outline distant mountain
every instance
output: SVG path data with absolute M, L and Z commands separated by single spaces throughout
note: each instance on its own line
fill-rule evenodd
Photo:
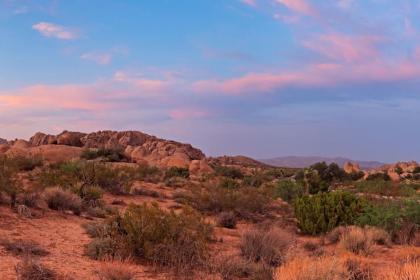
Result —
M 312 156 L 314 157 L 296 156 L 288 156 L 284 157 L 278 157 L 270 159 L 264 159 L 258 160 L 266 164 L 281 167 L 285 167 L 302 168 L 307 167 L 315 163 L 324 161 L 329 164 L 335 162 L 342 168 L 346 162 L 350 162 L 357 163 L 363 169 L 370 169 L 377 168 L 385 164 L 385 163 L 374 161 L 359 161 L 341 157 L 332 158 L 324 157 L 320 157 Z

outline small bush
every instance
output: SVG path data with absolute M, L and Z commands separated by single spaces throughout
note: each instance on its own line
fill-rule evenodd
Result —
M 220 189 L 221 188 L 228 189 L 235 189 L 239 188 L 239 184 L 236 180 L 229 178 L 223 178 L 219 184 Z
M 10 241 L 6 240 L 2 240 L 0 243 L 5 249 L 7 251 L 17 256 L 33 255 L 34 256 L 45 256 L 49 254 L 49 252 L 36 243 L 32 241 L 18 240 Z
M 273 228 L 267 231 L 265 230 L 249 230 L 243 234 L 240 248 L 243 256 L 251 261 L 258 262 L 260 261 L 272 266 L 277 266 L 284 263 L 286 255 L 294 240 L 292 235 L 279 229 Z
M 100 237 L 93 240 L 89 245 L 87 249 L 88 255 L 94 258 L 99 259 L 110 257 L 126 257 L 131 256 L 138 259 L 143 259 L 156 264 L 173 268 L 179 270 L 190 269 L 195 266 L 203 264 L 208 258 L 208 243 L 211 237 L 211 228 L 203 219 L 199 214 L 190 209 L 185 209 L 179 214 L 162 210 L 155 204 L 145 205 L 130 205 L 127 209 L 123 216 L 117 216 L 107 221 L 104 225 L 103 232 Z
M 67 190 L 64 190 L 60 188 L 52 188 L 45 190 L 44 194 L 45 200 L 49 208 L 55 210 L 63 211 L 67 210 L 71 210 L 74 214 L 78 215 L 81 213 L 82 205 L 82 201 L 79 196 Z
M 341 238 L 341 237 L 346 230 L 346 227 L 342 226 L 338 226 L 327 233 L 324 238 L 327 244 L 334 244 L 338 243 Z
M 381 228 L 385 230 L 390 234 L 393 241 L 400 244 L 412 244 L 416 242 L 416 233 L 420 226 L 420 204 L 414 200 L 409 200 L 401 202 L 370 203 L 366 203 L 363 208 L 362 214 L 356 219 L 356 224 L 360 226 L 372 226 Z
M 112 262 L 110 263 L 106 263 L 101 265 L 98 274 L 100 280 L 130 280 L 135 279 L 135 274 L 131 267 L 126 264 L 122 262 Z
M 300 229 L 305 233 L 314 235 L 327 232 L 340 225 L 352 225 L 362 210 L 362 203 L 356 196 L 350 193 L 338 191 L 337 192 L 325 193 L 321 193 L 311 196 L 306 196 L 296 199 L 295 204 L 295 214 L 298 220 Z
M 134 188 L 132 191 L 133 196 L 134 195 L 147 196 L 157 198 L 163 198 L 164 196 L 163 194 L 158 192 L 154 190 L 152 190 L 142 187 L 138 188 Z
M 123 151 L 119 149 L 109 149 L 101 148 L 99 149 L 86 149 L 82 151 L 81 158 L 84 159 L 91 160 L 99 158 L 103 159 L 104 161 L 113 162 L 117 162 L 128 161 L 128 159 L 125 155 Z
M 296 198 L 301 197 L 304 193 L 304 189 L 302 185 L 298 183 L 294 182 L 290 180 L 283 180 L 278 183 L 275 189 L 275 197 L 279 197 L 283 200 L 287 202 L 291 202 L 295 200 Z
M 223 212 L 219 214 L 218 219 L 218 225 L 226 228 L 233 229 L 235 228 L 237 223 L 236 219 L 237 219 L 235 214 L 232 212 Z
M 223 166 L 217 166 L 214 168 L 216 175 L 226 177 L 233 179 L 241 179 L 245 176 L 244 175 L 241 170 L 238 169 L 233 167 Z
M 366 179 L 367 181 L 376 180 L 389 181 L 391 180 L 390 176 L 386 173 L 382 172 L 378 172 L 378 173 L 369 174 Z
M 351 227 L 345 231 L 340 240 L 340 246 L 346 250 L 353 253 L 357 254 L 361 254 L 368 255 L 372 253 L 372 241 L 364 229 L 357 227 Z
M 17 264 L 16 268 L 17 278 L 19 280 L 56 280 L 57 278 L 57 274 L 52 270 L 46 267 L 40 263 L 28 257 L 25 257 L 21 262 Z
M 14 162 L 14 163 L 19 171 L 31 171 L 35 169 L 37 167 L 39 167 L 43 165 L 43 161 L 41 157 L 34 156 L 32 157 L 17 156 L 10 159 Z
M 173 178 L 176 177 L 185 178 L 189 178 L 190 174 L 189 173 L 189 169 L 187 168 L 176 167 L 172 167 L 168 169 L 167 169 L 165 173 L 165 179 Z
M 139 165 L 135 171 L 135 175 L 134 175 L 137 180 L 140 180 L 155 183 L 160 181 L 162 173 L 157 167 L 150 166 L 146 164 L 141 164 L 143 165 Z

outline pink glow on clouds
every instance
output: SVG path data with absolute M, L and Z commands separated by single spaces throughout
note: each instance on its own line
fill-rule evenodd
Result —
M 255 94 L 280 90 L 290 86 L 303 88 L 308 87 L 329 87 L 349 83 L 361 83 L 373 81 L 379 81 L 383 82 L 403 80 L 417 77 L 420 73 L 420 68 L 418 61 L 402 61 L 392 64 L 381 62 L 369 62 L 362 64 L 336 64 L 330 63 L 310 65 L 300 71 L 291 72 L 287 71 L 276 73 L 253 73 L 244 75 L 241 77 L 222 80 L 204 80 L 195 82 L 192 87 L 196 92 L 204 92 L 228 94 L 232 95 L 251 94 Z
M 91 52 L 89 53 L 85 53 L 80 56 L 81 58 L 85 60 L 94 62 L 101 65 L 106 65 L 110 63 L 112 59 L 112 54 L 108 53 L 101 53 L 95 52 Z
M 204 110 L 197 108 L 178 108 L 180 109 L 175 109 L 170 111 L 169 115 L 172 119 L 176 120 L 195 119 L 200 118 L 204 118 L 210 116 L 210 113 Z
M 170 90 L 176 83 L 175 79 L 169 77 L 165 77 L 161 79 L 155 79 L 145 78 L 144 76 L 140 75 L 133 74 L 121 71 L 119 71 L 114 74 L 114 81 L 121 83 L 125 83 L 130 85 L 142 91 L 142 93 L 164 93 Z
M 379 55 L 374 45 L 382 39 L 376 36 L 347 36 L 340 34 L 335 34 L 331 35 L 323 34 L 314 39 L 305 41 L 304 46 L 326 57 L 337 60 L 343 60 L 347 62 L 357 62 L 376 59 Z
M 78 33 L 70 29 L 53 23 L 44 22 L 40 22 L 38 23 L 33 25 L 32 28 L 37 31 L 42 35 L 46 37 L 51 37 L 63 40 L 72 40 L 78 38 Z
M 256 6 L 257 2 L 257 0 L 242 0 L 240 1 L 250 6 Z
M 308 16 L 314 16 L 314 17 L 318 16 L 318 13 L 314 7 L 306 0 L 275 0 L 279 3 L 285 6 L 289 9 L 297 13 Z

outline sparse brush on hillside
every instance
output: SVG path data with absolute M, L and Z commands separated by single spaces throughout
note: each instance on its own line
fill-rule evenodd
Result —
M 16 176 L 18 169 L 8 157 L 4 156 L 0 156 L 0 203 L 8 203 L 12 207 L 16 206 L 17 198 L 20 191 L 21 193 L 22 188 L 18 181 L 16 180 Z
M 258 219 L 258 216 L 263 215 L 267 213 L 272 200 L 269 195 L 262 190 L 250 187 L 242 187 L 235 189 L 228 189 L 215 186 L 208 186 L 195 188 L 188 192 L 180 192 L 176 194 L 175 199 L 179 202 L 187 204 L 200 211 L 209 213 L 234 212 L 238 217 L 253 220 Z
M 315 235 L 327 232 L 340 225 L 349 225 L 353 224 L 360 214 L 362 210 L 362 201 L 354 195 L 350 193 L 341 191 L 335 191 L 337 192 L 321 193 L 311 196 L 303 196 L 295 200 L 294 206 L 296 218 L 298 219 L 300 229 L 305 233 Z
M 234 167 L 224 166 L 215 166 L 214 168 L 216 175 L 233 179 L 241 179 L 245 176 L 244 175 L 241 170 L 238 169 Z
M 130 205 L 124 214 L 108 220 L 103 226 L 100 236 L 94 239 L 89 245 L 87 249 L 87 254 L 93 258 L 100 259 L 111 257 L 117 257 L 122 258 L 130 256 L 139 259 L 146 260 L 154 264 L 165 266 L 179 270 L 191 269 L 203 264 L 208 258 L 208 243 L 211 239 L 212 229 L 209 224 L 205 223 L 203 219 L 198 213 L 191 209 L 185 208 L 179 215 L 172 212 L 167 212 L 161 209 L 155 204 L 145 205 Z
M 60 186 L 65 188 L 74 189 L 84 185 L 98 186 L 105 190 L 115 194 L 124 194 L 129 193 L 134 177 L 135 169 L 125 168 L 113 168 L 101 163 L 78 161 L 73 162 L 68 162 L 50 166 L 45 168 L 39 175 L 39 182 L 44 186 Z
M 174 167 L 170 167 L 172 168 L 167 169 L 165 173 L 165 179 L 168 179 L 176 177 L 185 178 L 189 178 L 190 175 L 189 172 L 188 168 Z
M 356 187 L 359 192 L 377 194 L 385 196 L 398 196 L 407 197 L 416 195 L 416 190 L 413 185 L 405 184 L 392 183 L 391 181 L 387 181 L 380 179 L 376 179 L 372 180 L 361 181 L 356 184 Z

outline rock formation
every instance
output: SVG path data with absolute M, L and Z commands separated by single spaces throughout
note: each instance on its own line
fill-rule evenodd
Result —
M 350 174 L 351 173 L 357 173 L 361 171 L 359 164 L 350 162 L 347 162 L 345 163 L 343 168 L 345 172 Z
M 193 172 L 199 172 L 209 170 L 210 167 L 204 162 L 205 156 L 202 151 L 191 146 L 191 145 L 168 140 L 161 139 L 138 131 L 124 131 L 120 132 L 114 131 L 100 131 L 88 134 L 77 132 L 64 131 L 57 135 L 50 135 L 38 132 L 27 142 L 23 140 L 19 140 L 14 143 L 10 150 L 19 151 L 26 149 L 32 153 L 38 152 L 43 156 L 49 154 L 48 158 L 60 150 L 64 154 L 69 155 L 66 158 L 80 154 L 83 149 L 98 149 L 102 148 L 111 149 L 117 149 L 123 151 L 133 162 L 140 163 L 146 163 L 162 167 L 172 167 L 172 166 L 189 168 L 191 167 Z M 64 146 L 72 147 L 72 149 L 66 148 Z
M 8 143 L 8 141 L 6 139 L 0 138 L 0 145 L 3 145 Z

